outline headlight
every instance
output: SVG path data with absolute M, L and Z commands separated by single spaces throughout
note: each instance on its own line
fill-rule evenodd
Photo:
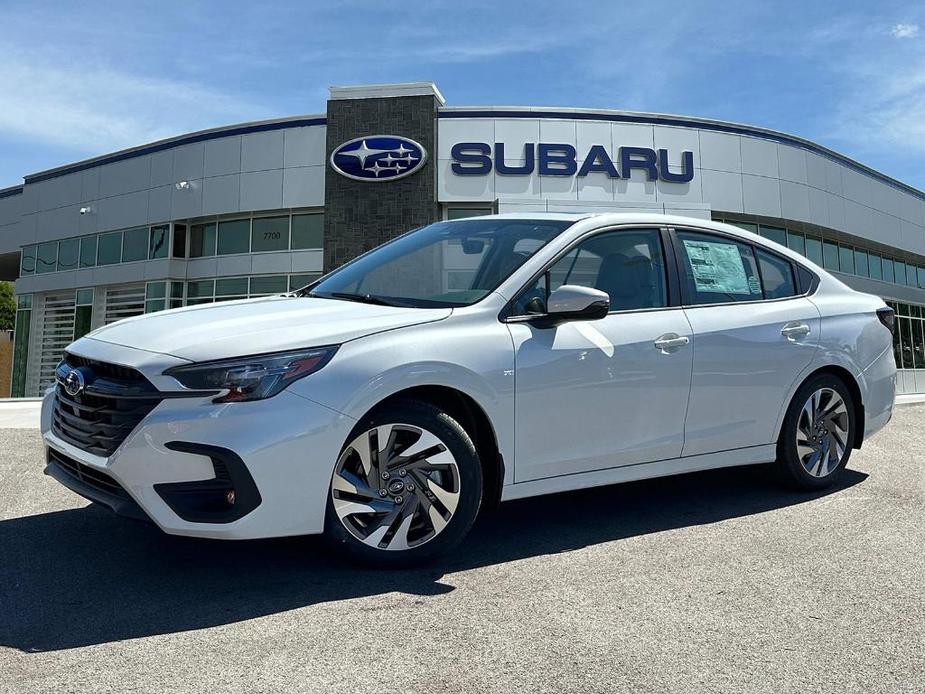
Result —
M 223 403 L 259 400 L 274 396 L 295 381 L 319 370 L 326 364 L 337 350 L 337 346 L 327 346 L 312 349 L 281 353 L 266 354 L 234 359 L 200 363 L 168 369 L 164 374 L 174 378 L 186 387 L 195 390 L 220 390 L 228 392 L 216 398 L 214 402 Z

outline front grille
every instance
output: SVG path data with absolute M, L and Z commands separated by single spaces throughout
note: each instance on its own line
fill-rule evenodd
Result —
M 87 452 L 106 457 L 112 454 L 145 416 L 152 411 L 162 399 L 162 394 L 139 372 L 129 367 L 99 362 L 67 353 L 57 372 L 58 380 L 53 411 L 53 427 L 56 434 L 66 441 Z M 62 383 L 67 374 L 75 369 L 80 371 L 86 387 L 75 395 L 69 395 Z
M 109 475 L 96 469 L 83 464 L 49 447 L 48 452 L 48 462 L 56 464 L 59 468 L 73 478 L 101 492 L 124 499 L 131 499 L 124 488 Z

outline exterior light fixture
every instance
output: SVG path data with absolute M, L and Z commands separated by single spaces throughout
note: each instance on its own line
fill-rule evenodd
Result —
M 183 190 L 188 190 L 192 187 L 188 180 L 182 180 L 175 183 L 175 187 L 178 191 Z
M 92 211 L 90 206 L 86 206 L 79 208 L 79 213 L 80 215 L 84 215 L 88 214 Z

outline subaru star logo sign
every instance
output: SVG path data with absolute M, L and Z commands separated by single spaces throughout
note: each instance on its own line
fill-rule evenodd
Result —
M 68 395 L 72 396 L 76 396 L 85 388 L 85 382 L 82 374 L 79 370 L 75 369 L 70 371 L 64 379 L 63 386 Z
M 339 173 L 351 179 L 366 181 L 386 181 L 406 177 L 418 171 L 425 164 L 427 153 L 423 146 L 416 142 L 404 137 L 389 135 L 374 135 L 357 138 L 344 143 L 333 151 L 330 158 L 331 166 Z

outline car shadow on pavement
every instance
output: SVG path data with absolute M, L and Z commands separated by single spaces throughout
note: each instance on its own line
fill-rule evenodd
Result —
M 317 538 L 226 542 L 167 536 L 154 527 L 121 519 L 95 506 L 0 521 L 0 644 L 27 652 L 44 652 L 222 625 L 321 603 L 396 591 L 424 596 L 455 590 L 440 580 L 447 573 L 547 554 L 558 553 L 660 531 L 715 522 L 781 508 L 839 492 L 865 480 L 867 475 L 847 469 L 836 488 L 812 494 L 791 492 L 778 487 L 763 467 L 724 469 L 510 502 L 481 518 L 468 539 L 446 560 L 417 570 L 375 571 L 348 566 L 331 556 Z

